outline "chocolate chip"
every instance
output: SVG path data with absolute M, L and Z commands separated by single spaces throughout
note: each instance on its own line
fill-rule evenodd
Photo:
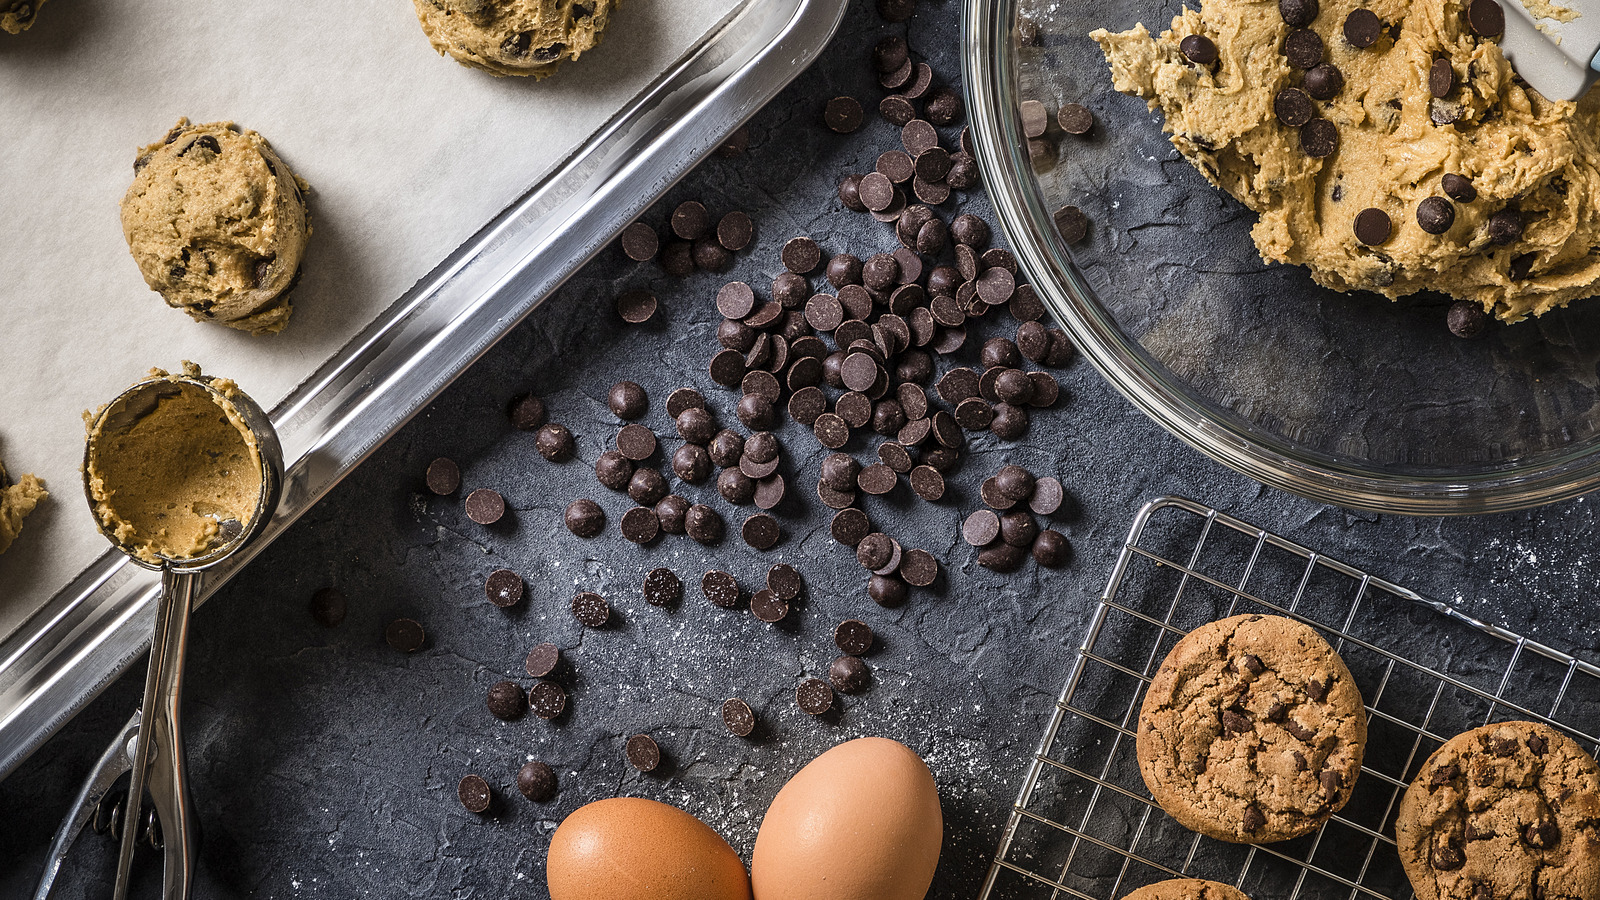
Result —
M 590 628 L 600 628 L 608 623 L 610 616 L 610 609 L 606 600 L 599 593 L 585 591 L 576 594 L 571 604 L 572 612 L 580 623 Z
M 1249 716 L 1238 710 L 1229 708 L 1221 713 L 1221 720 L 1224 732 L 1233 735 L 1246 733 L 1254 731 L 1254 725 Z
M 731 430 L 725 429 L 714 435 L 708 447 L 708 451 L 713 463 L 724 468 L 737 466 L 744 451 L 745 441 L 741 435 Z
M 920 549 L 905 550 L 897 573 L 909 584 L 918 587 L 929 587 L 938 579 L 939 565 L 934 555 Z
M 1289 34 L 1284 45 L 1284 53 L 1292 67 L 1303 70 L 1309 70 L 1321 63 L 1325 53 L 1325 47 L 1321 38 L 1315 31 L 1308 29 L 1296 29 Z
M 1356 49 L 1364 49 L 1376 43 L 1382 35 L 1383 25 L 1377 14 L 1368 9 L 1356 9 L 1348 15 L 1343 25 L 1343 33 L 1347 42 Z
M 426 484 L 430 491 L 438 495 L 448 495 L 457 491 L 460 487 L 461 479 L 459 468 L 455 462 L 447 458 L 441 457 L 433 461 L 429 466 L 426 472 Z
M 1511 209 L 1502 209 L 1491 216 L 1488 225 L 1488 230 L 1491 241 L 1497 245 L 1509 245 L 1522 237 L 1524 230 L 1524 224 L 1519 213 Z
M 893 72 L 906 63 L 909 58 L 909 46 L 903 37 L 896 35 L 883 38 L 874 46 L 873 55 L 874 66 L 878 72 Z
M 1441 871 L 1451 871 L 1461 868 L 1466 863 L 1465 855 L 1460 845 L 1460 837 L 1449 835 L 1435 842 L 1429 852 L 1429 862 L 1432 868 Z
M 567 527 L 573 534 L 581 538 L 592 538 L 598 536 L 604 528 L 605 514 L 599 505 L 589 499 L 580 499 L 571 502 L 565 512 L 564 520 Z
M 770 400 L 757 394 L 747 394 L 741 398 L 736 407 L 736 413 L 741 422 L 750 428 L 762 430 L 772 427 L 776 421 L 775 408 Z
M 864 427 L 870 422 L 872 414 L 872 404 L 869 398 L 863 393 L 853 391 L 840 396 L 835 402 L 835 414 L 839 416 L 846 425 L 853 427 Z M 877 371 L 875 361 L 870 360 L 874 366 L 874 371 Z
M 492 715 L 503 720 L 513 720 L 520 717 L 527 708 L 527 698 L 522 688 L 515 683 L 507 680 L 498 682 L 490 687 L 487 694 L 487 706 Z
M 920 465 L 913 468 L 909 475 L 910 483 L 914 492 L 925 501 L 936 502 L 942 498 L 947 488 L 943 476 L 930 465 Z
M 1038 524 L 1029 513 L 1018 511 L 1005 514 L 1000 519 L 1002 540 L 1011 545 L 1024 548 L 1032 546 L 1039 533 Z
M 990 510 L 980 509 L 970 514 L 964 522 L 962 528 L 962 536 L 967 543 L 976 547 L 984 547 L 994 542 L 1000 536 L 1001 524 L 998 514 Z
M 648 397 L 643 388 L 633 381 L 622 381 L 613 386 L 608 393 L 607 403 L 612 412 L 620 418 L 627 420 L 637 419 L 644 415 L 648 408 Z
M 985 399 L 974 397 L 962 401 L 957 407 L 954 414 L 956 421 L 962 428 L 972 431 L 980 431 L 989 428 L 994 418 L 994 409 Z
M 920 62 L 915 65 L 913 73 L 909 81 L 901 89 L 908 100 L 920 100 L 927 95 L 933 84 L 933 69 L 927 62 Z
M 1326 119 L 1312 119 L 1303 126 L 1300 133 L 1301 149 L 1309 156 L 1315 158 L 1326 158 L 1338 150 L 1340 143 L 1340 137 L 1337 125 Z
M 1266 824 L 1266 818 L 1256 804 L 1252 802 L 1246 806 L 1243 815 L 1242 824 L 1245 831 L 1254 832 Z
M 1280 15 L 1287 24 L 1294 28 L 1303 28 L 1310 27 L 1320 12 L 1318 0 L 1279 0 L 1279 7 Z
M 623 251 L 629 258 L 637 262 L 645 262 L 654 258 L 660 247 L 658 235 L 652 227 L 640 221 L 635 221 L 623 230 L 620 240 Z
M 1182 53 L 1190 62 L 1200 66 L 1209 66 L 1217 61 L 1219 55 L 1217 46 L 1210 38 L 1199 34 L 1192 34 L 1184 38 L 1180 43 L 1179 48 Z
M 526 657 L 525 668 L 530 677 L 543 678 L 554 672 L 560 663 L 560 649 L 552 643 L 541 643 L 533 648 Z
M 629 497 L 642 506 L 652 506 L 667 496 L 668 488 L 663 475 L 657 469 L 641 467 L 632 474 L 627 490 Z
M 612 490 L 626 490 L 634 473 L 633 462 L 617 450 L 608 450 L 601 454 L 595 465 L 596 478 L 602 485 Z
M 746 248 L 753 238 L 753 222 L 745 212 L 735 210 L 725 214 L 719 221 L 716 228 L 716 237 L 719 244 L 725 249 L 731 252 L 737 252 Z
M 864 116 L 860 103 L 852 97 L 840 96 L 827 102 L 824 113 L 824 121 L 828 128 L 836 133 L 845 134 L 854 132 L 861 126 Z
M 838 511 L 831 521 L 830 534 L 839 543 L 856 549 L 870 532 L 871 526 L 867 516 L 862 510 L 854 508 L 846 508 Z
M 1492 38 L 1503 34 L 1505 29 L 1505 16 L 1503 8 L 1496 0 L 1471 0 L 1468 12 L 1469 26 L 1474 33 L 1484 38 Z
M 1012 572 L 1019 568 L 1027 557 L 1027 553 L 1024 549 L 1001 542 L 997 542 L 979 551 L 978 561 L 981 566 L 1000 573 Z
M 537 682 L 528 691 L 529 707 L 536 716 L 545 720 L 551 720 L 557 718 L 564 712 L 567 701 L 567 692 L 558 683 L 542 680 Z
M 716 305 L 719 312 L 728 319 L 743 319 L 752 314 L 756 305 L 756 297 L 749 285 L 743 282 L 731 282 L 719 290 L 716 299 Z
M 887 95 L 880 103 L 879 110 L 883 118 L 891 124 L 897 126 L 904 126 L 915 118 L 915 108 L 905 96 L 897 94 Z
M 796 697 L 797 705 L 805 712 L 812 715 L 821 715 L 829 711 L 833 704 L 833 692 L 828 682 L 814 678 L 810 678 L 801 683 L 797 688 Z
M 779 622 L 788 614 L 790 607 L 788 603 L 778 596 L 769 588 L 764 588 L 752 594 L 750 607 L 753 615 L 759 620 L 771 624 Z
M 549 765 L 541 761 L 529 761 L 520 768 L 516 776 L 517 788 L 529 801 L 544 802 L 553 798 L 556 792 L 557 786 L 555 774 Z
M 722 707 L 722 718 L 725 726 L 731 734 L 741 737 L 748 737 L 754 732 L 756 722 L 754 713 L 746 702 L 737 698 L 732 698 L 725 701 Z
M 520 602 L 524 594 L 524 582 L 520 576 L 508 569 L 499 569 L 491 573 L 485 582 L 485 591 L 488 599 L 498 607 L 508 608 Z
M 870 684 L 870 669 L 860 658 L 850 655 L 843 655 L 835 659 L 830 666 L 829 679 L 835 689 L 844 694 L 858 694 L 864 692 Z
M 1327 679 L 1321 677 L 1310 679 L 1306 684 L 1306 690 L 1308 695 L 1313 701 L 1320 702 L 1326 698 L 1330 689 L 1331 685 Z
M 1478 198 L 1478 192 L 1471 179 L 1458 174 L 1451 173 L 1443 176 L 1441 180 L 1442 189 L 1451 198 L 1462 203 L 1472 203 Z
M 504 515 L 506 507 L 502 496 L 493 490 L 485 489 L 476 489 L 468 495 L 464 504 L 468 518 L 481 525 L 491 525 L 499 521 Z
M 735 578 L 727 572 L 712 570 L 703 576 L 701 586 L 704 596 L 716 606 L 731 609 L 737 607 L 741 596 L 741 590 Z
M 1071 547 L 1067 538 L 1059 532 L 1049 529 L 1040 531 L 1031 548 L 1031 554 L 1037 563 L 1046 568 L 1058 568 L 1067 564 L 1071 556 Z
M 885 568 L 894 555 L 896 544 L 889 536 L 880 532 L 874 532 L 861 538 L 855 546 L 858 561 L 865 569 L 876 571 Z
M 658 308 L 658 302 L 655 296 L 646 290 L 636 289 L 624 292 L 617 297 L 615 304 L 619 317 L 629 324 L 643 324 L 652 319 Z
M 668 495 L 660 500 L 655 506 L 655 510 L 662 533 L 678 535 L 686 532 L 686 519 L 690 506 L 689 500 L 677 495 Z
M 1367 246 L 1378 246 L 1388 241 L 1392 232 L 1392 223 L 1388 214 L 1379 208 L 1367 208 L 1356 215 L 1354 222 L 1354 231 L 1358 241 Z
M 1419 225 L 1427 234 L 1440 235 L 1448 232 L 1455 222 L 1456 215 L 1454 207 L 1448 199 L 1438 196 L 1425 198 L 1419 204 L 1415 213 Z
M 1283 724 L 1284 729 L 1297 739 L 1309 743 L 1313 742 L 1317 736 L 1316 732 L 1293 719 L 1287 719 Z
M 1301 127 L 1312 121 L 1316 114 L 1316 107 L 1309 95 L 1303 90 L 1291 87 L 1284 89 L 1277 94 L 1274 101 L 1274 110 L 1279 121 L 1286 126 L 1294 128 Z
M 628 738 L 625 745 L 625 755 L 630 764 L 640 771 L 647 773 L 654 771 L 661 764 L 661 754 L 658 744 L 647 735 L 637 734 Z
M 975 215 L 969 213 L 957 216 L 950 224 L 950 235 L 960 244 L 964 244 L 976 251 L 981 251 L 987 247 L 992 235 L 988 224 Z
M 1303 80 L 1303 88 L 1314 99 L 1320 101 L 1332 101 L 1342 92 L 1345 81 L 1341 70 L 1330 63 L 1321 63 L 1308 70 Z
M 994 417 L 988 429 L 997 437 L 1005 441 L 1017 441 L 1025 436 L 1029 427 L 1029 416 L 1023 408 L 1002 401 L 994 406 Z
M 892 208 L 898 195 L 893 182 L 881 172 L 874 171 L 863 176 L 858 188 L 859 197 L 863 205 L 871 212 L 882 213 Z
M 1056 228 L 1062 239 L 1069 247 L 1079 244 L 1087 237 L 1089 225 L 1089 219 L 1078 207 L 1067 205 L 1057 210 L 1053 218 Z
M 458 799 L 466 810 L 476 814 L 484 813 L 490 808 L 492 799 L 492 792 L 487 782 L 481 776 L 470 774 L 461 779 L 458 785 Z
M 1056 118 L 1059 126 L 1065 133 L 1073 135 L 1086 135 L 1094 126 L 1094 117 L 1092 111 L 1082 104 L 1074 103 L 1066 103 L 1059 108 Z
M 643 595 L 645 600 L 652 605 L 662 607 L 671 607 L 678 603 L 682 595 L 682 582 L 669 568 L 661 567 L 651 570 L 645 577 L 643 583 Z
M 1447 765 L 1435 770 L 1430 778 L 1429 787 L 1439 787 L 1448 784 L 1460 776 L 1461 772 L 1460 767 L 1453 765 Z
M 705 206 L 697 201 L 686 201 L 675 208 L 670 218 L 672 231 L 680 238 L 689 241 L 694 241 L 704 236 L 711 228 L 710 216 Z
M 651 506 L 638 506 L 630 509 L 623 515 L 620 527 L 624 538 L 636 544 L 648 544 L 660 534 L 660 520 Z
M 932 92 L 925 103 L 924 114 L 931 123 L 938 126 L 947 126 L 960 119 L 964 111 L 964 103 L 960 95 L 948 87 L 941 87 Z
M 384 634 L 386 643 L 393 648 L 402 652 L 411 653 L 421 648 L 425 640 L 425 633 L 421 625 L 417 621 L 407 618 L 401 618 L 393 621 L 386 626 Z
M 795 237 L 786 242 L 781 251 L 781 258 L 786 268 L 797 275 L 805 275 L 815 270 L 821 264 L 821 249 L 815 241 L 808 237 Z
M 776 520 L 769 515 L 763 513 L 748 517 L 742 525 L 741 534 L 745 542 L 753 548 L 763 551 L 768 550 L 777 544 L 781 536 L 781 530 Z
M 347 613 L 347 600 L 344 594 L 336 588 L 329 587 L 320 589 L 313 593 L 308 605 L 311 616 L 318 624 L 326 628 L 335 628 L 345 620 Z
M 843 622 L 835 628 L 834 637 L 836 645 L 844 653 L 858 657 L 864 655 L 871 650 L 875 638 L 870 627 L 858 620 L 850 619 Z
M 1536 733 L 1528 737 L 1526 742 L 1529 749 L 1536 757 L 1543 757 L 1547 751 L 1548 743 L 1544 737 Z
M 857 483 L 860 489 L 866 493 L 878 496 L 887 494 L 894 489 L 898 482 L 898 477 L 894 470 L 880 462 L 863 468 L 857 477 Z
M 1448 58 L 1435 59 L 1430 72 L 1429 79 L 1430 91 L 1434 97 L 1442 99 L 1449 97 L 1455 90 L 1457 83 L 1455 70 Z
M 646 426 L 635 424 L 628 424 L 620 430 L 617 439 L 617 449 L 624 458 L 636 462 L 643 461 L 651 457 L 656 452 L 657 442 L 655 434 Z
M 881 463 L 897 475 L 908 474 L 912 469 L 914 464 L 909 452 L 905 446 L 892 440 L 880 445 L 877 452 Z
M 1527 826 L 1522 835 L 1523 841 L 1531 847 L 1539 849 L 1554 849 L 1561 841 L 1561 830 L 1558 824 L 1552 817 L 1543 816 Z
M 880 606 L 886 608 L 896 608 L 904 604 L 909 597 L 909 589 L 906 582 L 901 578 L 893 575 L 879 574 L 875 573 L 869 577 L 867 592 L 870 599 Z
M 950 170 L 946 176 L 945 183 L 952 189 L 965 191 L 975 187 L 979 182 L 979 173 L 976 161 L 972 156 L 964 152 L 952 153 Z

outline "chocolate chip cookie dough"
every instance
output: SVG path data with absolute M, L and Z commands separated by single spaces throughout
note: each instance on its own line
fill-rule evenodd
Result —
M 309 188 L 286 166 L 263 136 L 227 122 L 193 125 L 182 118 L 163 140 L 140 149 L 134 165 L 136 176 L 120 205 L 122 226 L 132 254 L 149 286 L 171 306 L 183 310 L 197 321 L 212 321 L 257 335 L 282 331 L 291 315 L 289 295 L 297 280 L 311 225 L 304 197 Z
M 1123 900 L 1249 900 L 1248 896 L 1230 885 L 1199 879 L 1172 879 L 1145 886 L 1127 895 Z
M 617 0 L 413 0 L 421 25 L 435 49 L 467 66 L 482 69 L 498 76 L 521 75 L 542 79 L 554 73 L 563 61 L 576 58 L 598 45 Z
M 1157 38 L 1142 25 L 1120 34 L 1093 32 L 1109 60 L 1115 87 L 1162 111 L 1173 144 L 1205 177 L 1261 216 L 1252 234 L 1264 261 L 1306 265 L 1317 283 L 1338 291 L 1369 290 L 1393 299 L 1427 289 L 1475 302 L 1502 320 L 1517 321 L 1595 294 L 1600 271 L 1600 95 L 1592 92 L 1579 103 L 1550 102 L 1518 81 L 1496 42 L 1506 12 L 1490 0 L 1205 0 L 1199 10 L 1187 9 Z
M 48 494 L 40 480 L 31 474 L 21 475 L 15 484 L 9 484 L 4 466 L 0 463 L 0 553 L 5 553 L 21 532 L 24 520 Z
M 1243 614 L 1201 626 L 1178 642 L 1157 671 L 1140 710 L 1136 743 L 1140 771 L 1156 802 L 1186 828 L 1224 841 L 1269 843 L 1311 833 L 1349 800 L 1364 756 L 1367 725 L 1362 699 L 1344 663 L 1316 632 L 1290 618 Z
M 1403 797 L 1395 828 L 1403 866 L 1419 900 L 1559 900 L 1600 897 L 1600 767 L 1576 742 L 1547 726 L 1526 721 L 1483 726 L 1452 738 L 1428 758 Z
M 0 0 L 0 29 L 12 34 L 19 34 L 31 27 L 39 9 L 46 0 Z
M 239 395 L 237 385 L 226 379 L 212 379 L 212 391 L 176 379 L 161 369 L 152 369 L 149 377 L 173 381 L 151 408 L 102 410 L 85 414 L 90 451 L 85 458 L 92 508 L 101 529 L 123 547 L 145 561 L 194 559 L 216 546 L 224 522 L 231 520 L 248 526 L 260 502 L 263 484 L 261 448 L 230 399 Z M 184 376 L 199 377 L 200 368 L 185 362 Z

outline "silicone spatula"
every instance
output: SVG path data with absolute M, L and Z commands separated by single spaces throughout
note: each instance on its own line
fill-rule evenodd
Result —
M 1578 100 L 1600 76 L 1600 3 L 1595 0 L 1498 0 L 1504 11 L 1504 33 L 1500 40 L 1501 48 L 1520 76 L 1542 95 L 1550 100 Z M 1469 7 L 1478 7 L 1496 0 L 1473 0 Z M 1539 12 L 1555 13 L 1555 17 L 1539 16 Z

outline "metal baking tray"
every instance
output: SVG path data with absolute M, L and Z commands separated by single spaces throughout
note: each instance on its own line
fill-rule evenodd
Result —
M 747 0 L 729 20 L 644 91 L 559 167 L 442 262 L 270 412 L 289 464 L 281 504 L 260 541 L 209 575 L 201 603 L 537 306 L 626 226 L 814 61 L 840 24 L 848 0 Z M 16 767 L 146 652 L 153 626 L 159 578 L 108 551 L 0 644 L 0 780 Z

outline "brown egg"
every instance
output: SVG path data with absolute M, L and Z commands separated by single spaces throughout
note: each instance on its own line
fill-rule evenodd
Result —
M 569 815 L 552 836 L 547 863 L 547 885 L 552 900 L 750 900 L 750 885 L 743 863 L 723 838 L 694 816 L 668 805 L 640 798 L 616 798 L 590 803 Z
M 756 839 L 751 870 L 755 900 L 922 900 L 931 885 L 942 845 L 942 818 L 936 786 L 929 769 L 913 751 L 898 742 L 881 738 L 864 738 L 843 743 L 813 760 L 785 784 L 769 807 Z

